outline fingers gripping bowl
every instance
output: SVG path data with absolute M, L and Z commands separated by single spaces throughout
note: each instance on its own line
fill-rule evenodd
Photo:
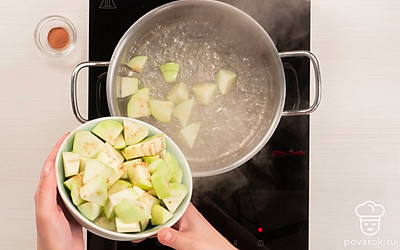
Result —
M 95 234 L 108 239 L 123 241 L 139 240 L 155 235 L 164 227 L 170 227 L 176 223 L 187 209 L 192 193 L 192 178 L 189 166 L 182 152 L 172 140 L 158 129 L 148 124 L 138 120 L 122 117 L 107 117 L 93 120 L 83 124 L 70 133 L 62 144 L 56 158 L 56 170 L 57 184 L 60 195 L 66 207 L 73 217 L 84 227 Z M 141 137 L 123 137 L 125 132 L 130 129 L 132 124 L 145 129 L 149 134 L 142 133 Z M 89 150 L 79 142 L 80 138 L 87 140 L 87 134 L 93 141 L 88 144 L 98 144 L 99 150 Z M 163 143 L 165 148 L 152 148 L 146 151 L 146 142 L 154 141 L 154 137 Z M 123 165 L 116 166 L 112 159 L 120 158 L 123 154 Z M 109 158 L 116 152 L 121 152 L 120 156 Z M 123 138 L 119 142 L 114 136 Z M 74 184 L 77 178 L 81 184 Z M 101 171 L 91 171 L 100 167 Z M 118 129 L 108 125 L 116 125 Z M 77 162 L 73 157 L 79 157 Z M 167 187 L 167 191 L 163 187 Z

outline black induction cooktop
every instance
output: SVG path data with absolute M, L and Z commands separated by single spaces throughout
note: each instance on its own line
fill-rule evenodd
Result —
M 308 249 L 309 201 L 309 116 L 304 116 L 282 117 L 282 118 L 273 136 L 264 148 L 250 160 L 238 168 L 227 173 L 211 177 L 195 178 L 192 202 L 217 230 L 239 249 Z M 310 1 L 302 0 L 253 0 L 249 1 L 227 0 L 224 1 L 241 9 L 254 18 L 268 33 L 277 47 L 278 51 L 301 50 L 310 50 Z M 154 8 L 171 1 L 161 0 L 90 0 L 89 31 L 89 60 L 94 61 L 108 61 L 119 40 L 128 28 L 140 17 Z M 285 109 L 295 109 L 309 107 L 309 61 L 303 58 L 286 58 L 283 60 L 287 85 Z M 105 76 L 108 68 L 90 68 L 89 73 L 89 119 L 109 115 L 105 94 Z M 139 243 L 109 241 L 88 233 L 88 249 L 165 249 L 156 239 L 149 239 Z

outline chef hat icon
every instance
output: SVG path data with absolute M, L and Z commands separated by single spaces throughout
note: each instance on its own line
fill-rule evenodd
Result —
M 385 208 L 380 204 L 376 204 L 375 202 L 371 201 L 366 201 L 357 206 L 355 211 L 358 217 L 367 219 L 370 218 L 375 218 L 377 219 L 383 216 L 385 212 Z
M 359 217 L 360 223 L 360 228 L 362 232 L 366 235 L 374 235 L 378 233 L 380 229 L 380 222 L 381 218 L 385 213 L 385 208 L 380 204 L 376 204 L 375 202 L 371 201 L 366 201 L 361 204 L 360 204 L 355 208 L 355 212 L 358 217 Z

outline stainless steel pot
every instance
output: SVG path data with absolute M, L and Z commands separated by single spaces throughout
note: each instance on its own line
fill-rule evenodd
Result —
M 256 70 L 264 72 L 267 77 L 265 81 L 256 81 L 252 83 L 256 87 L 260 87 L 268 100 L 268 104 L 260 114 L 260 121 L 254 124 L 251 140 L 237 142 L 239 146 L 234 150 L 225 153 L 225 147 L 221 146 L 213 149 L 209 153 L 205 152 L 202 157 L 198 155 L 194 157 L 189 156 L 188 160 L 191 167 L 193 176 L 210 176 L 226 172 L 243 164 L 258 152 L 268 141 L 274 132 L 282 116 L 308 115 L 317 109 L 321 99 L 321 81 L 319 65 L 316 57 L 310 51 L 298 51 L 278 52 L 273 42 L 263 28 L 247 14 L 232 6 L 222 2 L 206 0 L 182 0 L 161 6 L 149 12 L 132 25 L 120 40 L 114 51 L 110 62 L 85 62 L 77 65 L 73 72 L 71 82 L 71 98 L 73 111 L 77 119 L 81 122 L 87 121 L 80 113 L 77 102 L 77 78 L 80 70 L 87 67 L 109 66 L 106 85 L 108 106 L 112 116 L 124 116 L 125 112 L 121 106 L 121 101 L 117 98 L 118 82 L 127 61 L 131 58 L 133 53 L 144 37 L 163 31 L 163 25 L 193 18 L 199 18 L 210 24 L 215 33 L 226 41 L 233 41 L 234 47 L 231 51 L 239 48 L 238 53 L 244 51 L 257 62 Z M 285 57 L 309 57 L 313 67 L 315 84 L 315 94 L 313 104 L 308 109 L 283 110 L 286 91 L 285 77 L 281 59 Z M 235 126 L 234 122 L 229 129 L 233 131 L 239 131 L 244 128 Z

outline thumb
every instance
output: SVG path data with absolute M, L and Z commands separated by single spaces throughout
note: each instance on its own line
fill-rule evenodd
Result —
M 163 228 L 158 234 L 157 236 L 160 243 L 169 247 L 176 249 L 190 249 L 191 243 L 192 243 L 190 239 L 184 234 L 183 233 L 178 231 L 171 228 Z

